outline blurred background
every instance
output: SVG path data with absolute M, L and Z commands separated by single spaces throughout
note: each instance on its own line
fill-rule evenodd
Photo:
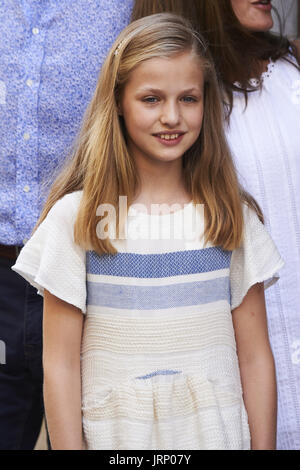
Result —
M 300 25 L 300 0 L 273 0 L 272 3 L 277 9 L 280 15 L 284 30 L 284 34 L 293 39 L 299 37 Z M 279 25 L 274 16 L 275 23 L 274 26 L 274 31 L 279 32 Z

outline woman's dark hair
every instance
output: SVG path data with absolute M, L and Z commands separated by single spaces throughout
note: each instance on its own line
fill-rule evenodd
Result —
M 166 12 L 173 12 L 187 17 L 207 41 L 215 64 L 219 80 L 227 98 L 230 114 L 233 103 L 233 91 L 243 92 L 247 104 L 247 93 L 261 87 L 262 61 L 271 59 L 275 61 L 282 58 L 294 64 L 287 56 L 288 52 L 292 54 L 300 64 L 299 56 L 296 47 L 285 37 L 281 34 L 277 35 L 270 32 L 252 32 L 243 27 L 235 16 L 230 0 L 136 0 L 132 14 L 132 20 L 155 13 Z M 252 78 L 256 78 L 259 82 L 258 86 L 253 85 Z M 280 20 L 277 10 L 272 8 L 276 15 L 280 25 Z

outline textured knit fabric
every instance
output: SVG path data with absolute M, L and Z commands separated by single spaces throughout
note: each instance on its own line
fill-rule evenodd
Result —
M 42 295 L 44 287 L 58 297 L 80 308 L 85 315 L 82 349 L 82 404 L 84 437 L 87 449 L 249 449 L 250 445 L 248 422 L 243 400 L 231 313 L 231 309 L 239 305 L 252 284 L 266 280 L 269 284 L 276 279 L 275 274 L 282 265 L 282 261 L 272 241 L 254 213 L 245 207 L 245 237 L 243 246 L 232 252 L 203 243 L 203 233 L 199 233 L 197 227 L 203 227 L 203 221 L 195 214 L 197 210 L 192 203 L 171 215 L 155 216 L 134 212 L 128 215 L 128 238 L 114 242 L 118 251 L 116 255 L 99 255 L 93 251 L 84 251 L 73 243 L 73 226 L 82 192 L 78 191 L 64 197 L 53 206 L 47 217 L 22 250 L 13 269 L 38 288 Z M 145 240 L 143 232 L 147 225 L 163 234 L 168 227 L 185 228 L 184 237 L 165 239 Z M 188 221 L 197 220 L 195 225 L 187 227 Z
M 0 2 L 0 184 L 0 244 L 21 245 L 28 239 L 37 220 L 50 183 L 53 179 L 52 172 L 62 163 L 79 128 L 82 116 L 95 88 L 101 65 L 110 47 L 118 34 L 129 22 L 133 0 L 58 0 L 5 0 Z
M 241 182 L 257 200 L 263 209 L 266 221 L 266 226 L 286 264 L 280 275 L 280 282 L 266 294 L 266 298 L 270 339 L 276 363 L 278 391 L 278 449 L 300 449 L 300 265 L 300 206 L 299 202 L 300 186 L 300 71 L 283 59 L 269 65 L 269 70 L 263 76 L 263 90 L 248 95 L 248 105 L 246 109 L 244 99 L 237 92 L 234 97 L 234 105 L 227 136 L 234 155 Z

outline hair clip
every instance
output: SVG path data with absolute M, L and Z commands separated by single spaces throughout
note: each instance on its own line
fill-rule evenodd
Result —
M 116 49 L 114 53 L 115 56 L 117 56 L 121 48 L 125 41 L 125 39 L 123 39 L 119 44 Z

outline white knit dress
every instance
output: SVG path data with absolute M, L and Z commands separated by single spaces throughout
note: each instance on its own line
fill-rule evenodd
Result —
M 131 210 L 128 220 L 128 239 L 115 242 L 118 254 L 98 256 L 94 251 L 84 251 L 73 243 L 73 227 L 81 195 L 80 191 L 66 196 L 55 204 L 42 224 L 23 249 L 13 269 L 38 288 L 42 295 L 44 287 L 58 297 L 80 308 L 85 316 L 82 346 L 82 405 L 84 437 L 86 449 L 250 449 L 250 440 L 248 422 L 243 400 L 231 313 L 231 309 L 239 305 L 251 285 L 264 281 L 269 284 L 276 280 L 275 274 L 283 263 L 271 239 L 253 212 L 245 208 L 245 235 L 243 247 L 233 252 L 203 244 L 203 233 L 199 234 L 198 229 L 204 225 L 200 214 L 192 203 L 170 216 L 152 216 Z M 156 240 L 145 239 L 149 226 L 153 239 L 155 231 L 158 235 Z M 173 231 L 170 239 L 167 232 L 171 225 Z
M 245 188 L 254 196 L 261 206 L 265 216 L 267 228 L 285 262 L 285 266 L 280 273 L 280 282 L 266 293 L 269 333 L 276 364 L 278 393 L 278 422 L 277 449 L 300 449 L 300 71 L 283 59 L 274 63 L 270 63 L 268 72 L 263 74 L 263 89 L 249 94 L 248 105 L 246 109 L 244 99 L 239 93 L 235 93 L 233 110 L 227 132 L 228 141 L 233 152 L 240 179 Z

